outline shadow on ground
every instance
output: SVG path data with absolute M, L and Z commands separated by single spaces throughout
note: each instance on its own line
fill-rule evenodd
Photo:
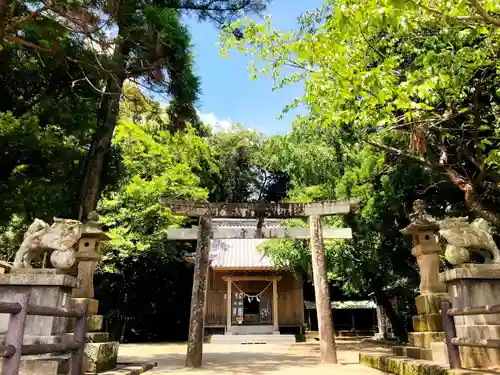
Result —
M 319 355 L 319 344 L 314 343 L 300 344 L 288 346 L 252 345 L 214 345 L 208 344 L 204 345 L 203 368 L 195 371 L 205 374 L 250 374 L 254 375 L 276 373 L 291 375 L 311 373 L 311 369 L 316 374 L 337 372 L 341 367 L 345 372 L 364 373 L 365 367 L 358 364 L 358 350 L 378 352 L 388 350 L 378 345 L 364 344 L 349 342 L 337 342 L 339 365 L 320 364 Z M 194 371 L 185 369 L 185 345 L 151 344 L 142 344 L 140 345 L 125 345 L 120 350 L 119 362 L 140 362 L 157 361 L 159 366 L 146 374 L 168 374 Z
M 261 352 L 250 352 L 208 353 L 203 354 L 203 370 L 207 373 L 221 373 L 230 372 L 236 374 L 260 374 L 272 371 L 282 370 L 288 367 L 295 367 L 299 366 L 303 368 L 318 365 L 318 360 L 316 356 L 302 356 L 273 353 L 269 354 Z M 135 362 L 154 361 L 158 361 L 158 368 L 148 373 L 160 373 L 177 372 L 184 369 L 185 361 L 185 354 L 177 353 L 173 353 L 160 356 L 158 355 L 135 357 L 126 356 L 126 360 Z

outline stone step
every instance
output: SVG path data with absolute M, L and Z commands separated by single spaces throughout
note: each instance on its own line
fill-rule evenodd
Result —
M 449 369 L 449 366 L 441 365 L 435 363 L 431 361 L 407 358 L 405 357 L 393 356 L 382 353 L 360 352 L 359 356 L 359 360 L 361 364 L 368 366 L 386 373 L 389 373 L 399 375 L 442 375 L 498 375 L 499 372 L 480 370 L 454 369 L 456 370 Z
M 411 332 L 407 335 L 409 335 L 409 346 L 416 347 L 420 347 L 431 348 L 431 343 L 436 342 L 444 342 L 445 337 L 443 332 Z
M 87 323 L 88 321 L 87 330 L 90 332 L 98 332 L 102 330 L 103 322 L 104 320 L 103 315 L 92 315 L 87 317 Z M 68 319 L 67 328 L 67 332 L 74 332 L 76 322 L 76 318 L 70 318 Z
M 240 334 L 272 334 L 273 332 L 273 326 L 271 325 L 236 325 L 238 326 L 233 326 L 229 327 L 227 331 L 230 333 L 239 335 Z
M 108 371 L 115 368 L 117 364 L 119 342 L 104 342 L 98 343 L 94 342 L 90 342 L 85 345 L 85 357 L 84 359 L 87 373 L 99 373 L 103 372 Z
M 250 335 L 211 335 L 211 343 L 214 344 L 275 344 L 291 345 L 296 343 L 295 335 L 288 334 L 278 335 Z
M 414 359 L 433 360 L 432 353 L 431 349 L 425 348 L 406 346 L 394 346 L 392 349 L 393 355 L 398 356 L 412 358 Z

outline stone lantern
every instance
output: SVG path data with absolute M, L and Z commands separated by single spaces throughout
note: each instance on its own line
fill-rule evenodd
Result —
M 109 336 L 106 332 L 101 332 L 103 323 L 103 315 L 97 315 L 98 307 L 98 300 L 94 299 L 94 286 L 93 282 L 95 269 L 98 261 L 102 258 L 100 251 L 100 244 L 111 239 L 100 228 L 98 223 L 99 217 L 96 212 L 91 212 L 84 223 L 81 237 L 75 246 L 76 251 L 77 269 L 77 286 L 73 289 L 72 298 L 73 304 L 85 303 L 89 305 L 88 331 L 87 336 L 88 342 L 85 347 L 85 367 L 87 373 L 100 373 L 115 368 L 117 363 L 118 342 L 109 341 Z M 71 320 L 69 328 L 71 332 L 74 328 L 74 320 Z
M 412 317 L 414 332 L 409 334 L 410 346 L 420 349 L 422 358 L 431 359 L 433 350 L 431 351 L 432 343 L 438 343 L 442 346 L 444 337 L 442 319 L 439 313 L 441 300 L 447 299 L 445 286 L 439 279 L 440 258 L 441 246 L 438 240 L 437 233 L 439 229 L 439 223 L 427 213 L 425 203 L 421 200 L 415 200 L 413 207 L 414 211 L 410 216 L 410 224 L 400 231 L 406 235 L 411 235 L 413 239 L 412 255 L 416 257 L 420 276 L 420 295 L 415 300 L 418 315 Z
M 426 206 L 422 200 L 416 200 L 413 206 L 414 212 L 410 216 L 410 224 L 405 228 L 400 231 L 404 234 L 412 236 L 413 242 L 412 255 L 415 256 L 419 267 L 420 277 L 420 295 L 427 295 L 437 293 L 445 293 L 446 290 L 444 284 L 439 281 L 439 271 L 440 261 L 439 254 L 441 251 L 441 246 L 438 241 L 437 234 L 439 229 L 439 225 L 437 221 L 425 212 Z
M 97 263 L 103 257 L 100 253 L 100 244 L 105 241 L 109 241 L 110 237 L 105 234 L 100 228 L 98 222 L 100 216 L 94 211 L 89 214 L 86 222 L 84 223 L 81 237 L 75 246 L 76 250 L 77 268 L 77 285 L 73 292 L 73 298 L 76 303 L 84 302 L 89 304 L 89 314 L 93 315 L 97 313 L 98 303 L 94 298 L 94 286 L 93 282 L 94 274 Z

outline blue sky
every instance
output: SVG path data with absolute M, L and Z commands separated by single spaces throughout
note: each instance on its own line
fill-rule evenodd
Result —
M 225 121 L 242 123 L 246 127 L 253 128 L 266 134 L 287 133 L 291 128 L 291 124 L 297 112 L 288 114 L 281 120 L 277 119 L 283 107 L 302 94 L 302 86 L 297 84 L 272 92 L 273 81 L 266 77 L 261 77 L 256 81 L 251 81 L 247 66 L 249 59 L 243 55 L 232 51 L 228 59 L 219 58 L 219 49 L 216 45 L 218 38 L 218 31 L 211 23 L 199 23 L 191 19 L 188 22 L 194 46 L 194 54 L 197 74 L 201 79 L 201 85 L 202 93 L 198 108 L 204 120 L 210 122 L 221 121 L 225 125 Z M 285 30 L 297 29 L 297 17 L 306 11 L 322 6 L 323 0 L 274 0 L 265 13 L 272 16 L 272 23 L 274 27 Z

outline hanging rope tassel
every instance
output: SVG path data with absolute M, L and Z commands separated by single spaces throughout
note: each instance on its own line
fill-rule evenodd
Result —
M 251 299 L 257 299 L 260 303 L 260 301 L 259 297 L 271 286 L 272 282 L 272 281 L 267 284 L 267 285 L 262 291 L 257 294 L 253 295 L 250 295 L 241 290 L 236 283 L 237 282 L 233 282 L 233 287 L 234 285 L 236 289 L 246 297 L 248 298 L 249 302 L 251 302 Z

